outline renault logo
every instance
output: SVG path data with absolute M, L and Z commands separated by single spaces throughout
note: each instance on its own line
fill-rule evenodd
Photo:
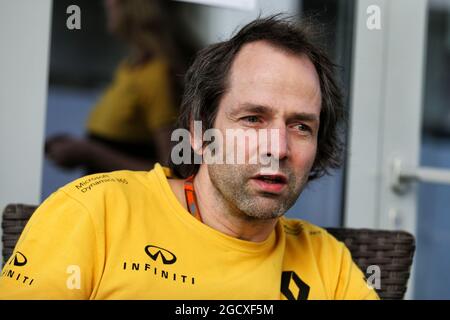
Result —
M 22 266 L 26 265 L 27 261 L 27 259 L 21 252 L 17 251 L 14 257 L 14 259 L 9 263 L 10 265 L 12 261 L 13 262 L 14 266 Z
M 177 259 L 175 255 L 171 252 L 163 248 L 151 245 L 149 245 L 145 247 L 145 251 L 146 253 L 152 260 L 157 261 L 159 257 L 160 257 L 164 265 L 165 264 L 171 264 L 175 263 Z
M 309 294 L 310 288 L 294 271 L 283 271 L 281 281 L 281 291 L 284 296 L 289 300 L 307 300 Z

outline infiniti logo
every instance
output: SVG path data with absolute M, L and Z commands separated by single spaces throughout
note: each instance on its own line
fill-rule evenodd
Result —
M 171 264 L 175 263 L 177 259 L 175 255 L 171 252 L 163 248 L 151 245 L 149 245 L 145 247 L 145 251 L 146 253 L 152 260 L 157 261 L 158 257 L 160 257 L 164 265 L 165 264 Z
M 27 261 L 27 259 L 21 252 L 17 251 L 14 257 L 14 260 L 10 260 L 12 261 L 8 264 L 12 264 L 10 263 L 13 262 L 14 266 L 22 266 L 26 265 Z

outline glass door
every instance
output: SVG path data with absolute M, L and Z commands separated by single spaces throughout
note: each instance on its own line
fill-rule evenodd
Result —
M 426 46 L 426 54 L 424 80 L 424 100 L 422 112 L 423 116 L 421 132 L 422 136 L 420 158 L 420 166 L 438 168 L 441 173 L 440 177 L 446 178 L 443 170 L 450 170 L 450 1 L 435 1 L 430 1 L 427 11 L 428 23 Z M 421 299 L 450 299 L 450 239 L 450 184 L 446 183 L 437 184 L 428 182 L 419 183 L 418 192 L 416 274 L 416 282 L 414 298 Z

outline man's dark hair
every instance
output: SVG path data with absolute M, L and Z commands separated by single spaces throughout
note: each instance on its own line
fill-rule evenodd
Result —
M 213 44 L 199 51 L 193 63 L 185 76 L 185 88 L 177 127 L 189 130 L 193 121 L 202 121 L 203 131 L 213 127 L 222 95 L 227 91 L 229 85 L 228 80 L 231 67 L 235 57 L 243 45 L 256 41 L 263 40 L 288 52 L 308 57 L 313 64 L 319 77 L 322 97 L 317 151 L 314 163 L 308 179 L 312 180 L 329 173 L 328 168 L 338 168 L 341 163 L 341 157 L 343 146 L 339 130 L 344 116 L 342 96 L 334 77 L 334 70 L 335 66 L 321 49 L 312 42 L 312 34 L 307 25 L 294 24 L 290 19 L 275 15 L 265 18 L 259 18 L 248 24 L 229 40 Z M 174 175 L 183 178 L 196 174 L 199 168 L 199 164 L 184 164 L 176 165 L 169 159 L 169 165 Z

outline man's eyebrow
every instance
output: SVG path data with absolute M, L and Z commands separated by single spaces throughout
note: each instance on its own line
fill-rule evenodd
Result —
M 316 115 L 311 113 L 299 112 L 297 113 L 295 113 L 289 114 L 287 118 L 289 119 L 298 120 L 308 121 L 319 122 L 319 117 Z
M 261 114 L 274 114 L 277 112 L 273 108 L 268 106 L 249 103 L 243 103 L 236 108 L 231 111 L 231 114 L 235 114 L 248 112 L 252 113 Z M 299 120 L 319 122 L 319 118 L 316 114 L 304 112 L 294 112 L 287 115 L 288 120 Z
M 261 114 L 274 114 L 275 112 L 272 107 L 267 106 L 249 103 L 242 103 L 244 104 L 239 104 L 238 107 L 234 108 L 231 112 L 232 114 L 236 114 L 246 112 Z

